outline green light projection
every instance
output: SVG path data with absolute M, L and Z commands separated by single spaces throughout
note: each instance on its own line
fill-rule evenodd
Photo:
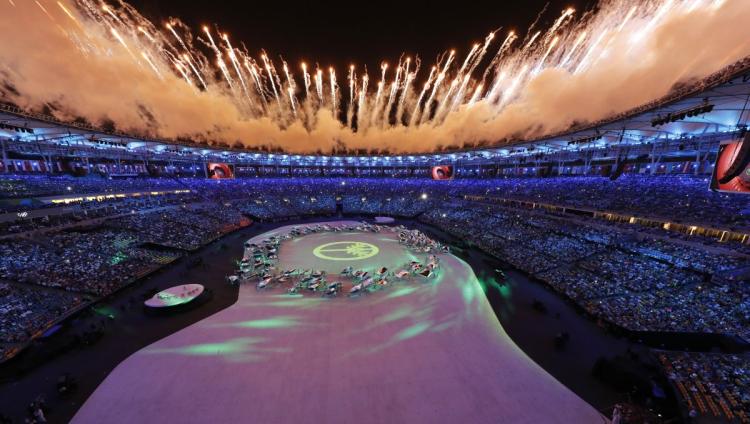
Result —
M 294 316 L 276 316 L 270 318 L 251 320 L 242 321 L 223 324 L 216 324 L 215 327 L 231 327 L 253 329 L 273 329 L 292 328 L 301 325 L 300 320 Z
M 140 354 L 176 355 L 202 357 L 210 358 L 215 357 L 221 357 L 228 361 L 235 362 L 256 362 L 266 360 L 270 357 L 278 354 L 291 352 L 291 349 L 286 347 L 264 347 L 263 345 L 268 343 L 269 339 L 258 337 L 240 337 L 217 342 L 196 344 L 177 347 L 159 348 L 150 347 L 140 352 Z
M 317 257 L 325 260 L 342 261 L 360 260 L 370 258 L 377 255 L 380 250 L 377 246 L 369 243 L 357 241 L 340 241 L 338 242 L 327 243 L 317 247 L 313 250 L 313 254 Z
M 401 341 L 409 339 L 417 336 L 424 332 L 430 328 L 432 323 L 428 321 L 426 322 L 419 322 L 409 327 L 408 327 L 396 334 L 395 338 Z
M 387 298 L 395 298 L 409 295 L 409 294 L 413 293 L 418 290 L 418 286 L 405 286 L 397 289 L 388 294 Z

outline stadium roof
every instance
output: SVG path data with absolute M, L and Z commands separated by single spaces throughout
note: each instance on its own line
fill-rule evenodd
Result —
M 33 146 L 55 146 L 100 151 L 115 151 L 126 155 L 175 155 L 192 159 L 211 160 L 222 159 L 239 163 L 270 163 L 282 159 L 301 164 L 359 163 L 374 165 L 380 163 L 388 165 L 450 162 L 470 159 L 489 160 L 506 158 L 521 154 L 573 151 L 617 145 L 649 145 L 683 139 L 700 138 L 728 138 L 746 127 L 750 114 L 748 107 L 750 99 L 750 58 L 746 58 L 702 80 L 677 88 L 666 97 L 599 122 L 584 124 L 561 133 L 534 140 L 519 140 L 491 146 L 439 152 L 390 155 L 306 155 L 264 152 L 225 146 L 212 146 L 185 141 L 158 140 L 118 133 L 110 133 L 86 124 L 62 122 L 51 116 L 31 113 L 6 105 L 0 105 L 0 137 L 29 147 L 28 152 L 33 152 Z

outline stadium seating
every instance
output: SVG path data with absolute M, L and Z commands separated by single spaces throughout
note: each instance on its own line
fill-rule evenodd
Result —
M 750 269 L 750 247 L 737 242 L 719 243 L 715 238 L 671 232 L 662 228 L 638 227 L 625 223 L 580 218 L 551 209 L 514 206 L 494 199 L 513 200 L 587 210 L 606 211 L 742 231 L 750 229 L 750 198 L 710 192 L 705 177 L 625 175 L 615 181 L 601 177 L 510 178 L 438 182 L 422 179 L 253 178 L 215 181 L 198 178 L 133 178 L 10 176 L 0 182 L 0 197 L 19 200 L 44 197 L 144 192 L 138 197 L 116 197 L 72 204 L 60 213 L 57 206 L 31 202 L 4 203 L 0 212 L 43 211 L 34 217 L 5 220 L 0 225 L 0 356 L 13 356 L 19 346 L 77 308 L 112 292 L 251 221 L 338 215 L 410 217 L 440 229 L 478 247 L 555 289 L 601 321 L 631 332 L 689 332 L 727 334 L 750 341 L 750 289 L 742 281 Z M 748 412 L 747 377 L 730 378 L 748 359 L 721 355 L 665 354 L 659 357 L 668 375 L 695 413 L 740 416 Z M 721 392 L 700 389 L 721 385 Z M 481 196 L 484 201 L 470 200 L 464 196 Z

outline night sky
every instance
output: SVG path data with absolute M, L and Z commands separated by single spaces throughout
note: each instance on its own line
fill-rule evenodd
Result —
M 564 9 L 571 6 L 576 8 L 578 16 L 587 8 L 595 4 L 595 0 L 496 0 L 492 2 L 475 2 L 455 1 L 452 7 L 436 7 L 435 2 L 417 1 L 319 2 L 312 0 L 302 2 L 270 0 L 263 1 L 233 0 L 199 1 L 171 0 L 130 0 L 145 16 L 155 22 L 161 22 L 171 16 L 180 18 L 195 30 L 206 24 L 218 24 L 221 29 L 229 33 L 232 43 L 237 46 L 244 41 L 254 57 L 262 47 L 274 58 L 281 56 L 293 66 L 304 60 L 311 64 L 317 62 L 324 68 L 333 64 L 341 73 L 352 63 L 357 64 L 359 69 L 366 65 L 372 74 L 377 73 L 382 59 L 395 64 L 402 52 L 422 57 L 423 65 L 434 63 L 439 53 L 456 48 L 461 56 L 467 53 L 474 42 L 481 42 L 490 31 L 503 27 L 498 36 L 504 37 L 511 28 L 523 34 L 548 3 L 547 10 L 540 21 L 541 28 L 548 28 Z

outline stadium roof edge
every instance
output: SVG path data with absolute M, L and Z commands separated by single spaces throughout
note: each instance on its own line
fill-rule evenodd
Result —
M 518 140 L 454 149 L 426 152 L 360 154 L 353 152 L 345 152 L 326 154 L 303 154 L 280 151 L 253 150 L 228 146 L 218 146 L 178 140 L 158 139 L 117 132 L 108 132 L 89 124 L 63 121 L 49 115 L 31 112 L 24 110 L 13 105 L 0 103 L 0 121 L 9 121 L 2 119 L 2 115 L 16 116 L 16 121 L 27 121 L 23 124 L 28 126 L 28 121 L 35 121 L 46 126 L 70 134 L 75 131 L 78 136 L 89 137 L 93 140 L 115 140 L 147 144 L 167 148 L 171 146 L 192 149 L 250 155 L 279 155 L 325 157 L 377 157 L 432 156 L 477 153 L 543 145 L 544 146 L 554 145 L 558 149 L 578 138 L 603 132 L 624 131 L 629 129 L 628 123 L 635 123 L 638 132 L 647 132 L 648 122 L 638 118 L 646 118 L 650 115 L 659 114 L 669 107 L 674 105 L 695 103 L 705 97 L 725 96 L 736 100 L 733 104 L 725 103 L 722 110 L 727 111 L 739 112 L 738 124 L 742 122 L 747 106 L 747 101 L 744 96 L 750 99 L 750 55 L 704 78 L 679 87 L 661 98 L 593 123 L 583 123 L 561 132 L 530 140 Z M 739 90 L 734 90 L 728 93 L 722 93 L 717 90 L 733 84 L 736 79 L 740 79 Z M 705 120 L 699 124 L 705 127 L 716 125 L 717 133 L 719 128 L 729 128 L 730 125 Z M 670 132 L 653 130 L 655 139 Z M 745 103 L 740 110 L 737 100 L 743 100 Z

